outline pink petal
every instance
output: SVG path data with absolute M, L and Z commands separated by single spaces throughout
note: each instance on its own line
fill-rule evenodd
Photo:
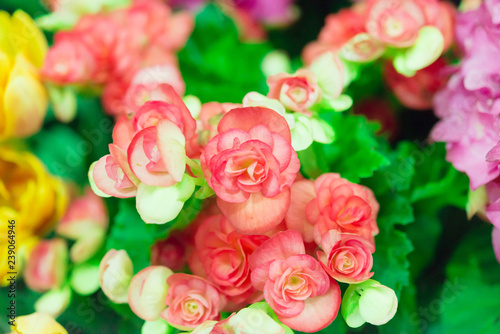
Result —
M 492 234 L 492 242 L 494 251 L 498 262 L 500 263 L 500 229 L 496 227 L 493 227 Z
M 340 306 L 341 298 L 341 294 L 339 286 L 334 280 L 331 280 L 330 289 L 325 294 L 305 300 L 305 306 L 303 311 L 297 316 L 288 318 L 278 316 L 279 320 L 284 324 L 288 326 L 293 330 L 309 333 L 314 333 L 330 325 L 335 320 Z
M 305 249 L 302 237 L 299 232 L 291 230 L 280 232 L 265 242 L 258 248 L 254 252 L 249 258 L 249 264 L 251 271 L 262 265 L 278 259 L 284 260 L 294 255 L 305 254 Z
M 106 194 L 110 195 L 115 197 L 122 198 L 134 197 L 137 192 L 137 187 L 133 186 L 122 189 L 118 189 L 115 187 L 116 181 L 111 178 L 107 173 L 106 169 L 106 165 L 109 163 L 108 159 L 115 159 L 110 155 L 105 155 L 98 160 L 91 168 L 91 175 L 94 181 L 97 188 Z
M 305 242 L 310 242 L 314 241 L 313 226 L 307 219 L 306 214 L 306 207 L 315 197 L 314 182 L 309 180 L 302 180 L 294 183 L 291 188 L 291 202 L 285 218 L 287 228 L 300 232 Z
M 247 201 L 240 203 L 229 203 L 217 197 L 217 203 L 220 209 L 236 230 L 243 234 L 262 234 L 270 230 L 281 223 L 289 206 L 290 198 L 290 192 L 289 188 L 284 188 L 282 192 L 274 197 L 270 198 L 265 197 L 259 192 L 251 194 Z
M 156 127 L 149 127 L 142 130 L 135 135 L 128 149 L 128 161 L 131 169 L 136 177 L 143 183 L 147 185 L 163 187 L 168 187 L 173 185 L 178 182 L 166 171 L 164 172 L 151 171 L 147 169 L 148 165 L 151 161 L 147 156 L 144 150 L 144 140 L 146 136 L 153 135 L 156 137 L 157 129 Z
M 255 126 L 260 125 L 268 127 L 271 132 L 277 133 L 284 137 L 289 142 L 291 142 L 291 135 L 289 127 L 284 117 L 283 117 L 273 110 L 262 107 L 248 107 L 244 108 L 236 108 L 229 111 L 220 121 L 218 127 L 218 132 L 222 133 L 232 129 L 240 129 L 247 132 Z
M 179 128 L 174 123 L 167 119 L 162 119 L 157 126 L 157 145 L 168 172 L 177 182 L 181 181 L 184 174 L 186 165 L 185 140 L 184 136 Z
M 132 122 L 127 116 L 123 116 L 118 119 L 115 125 L 112 133 L 113 143 L 117 145 L 122 150 L 126 151 L 133 137 L 135 132 L 133 128 Z

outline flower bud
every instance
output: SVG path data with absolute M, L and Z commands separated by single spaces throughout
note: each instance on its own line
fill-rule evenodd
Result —
M 35 303 L 34 307 L 36 312 L 44 313 L 56 318 L 64 312 L 69 305 L 71 298 L 72 293 L 70 287 L 67 285 L 59 289 L 55 289 L 51 290 L 40 297 Z
M 127 303 L 128 299 L 128 291 L 133 274 L 133 264 L 125 250 L 118 250 L 110 249 L 101 261 L 99 269 L 99 280 L 101 288 L 107 297 L 115 303 Z
M 149 266 L 138 273 L 134 276 L 129 287 L 128 300 L 130 306 L 133 312 L 139 317 L 148 321 L 154 321 L 158 319 L 161 312 L 165 310 L 166 306 L 165 302 L 169 287 L 167 283 L 167 278 L 173 273 L 169 268 L 162 266 Z
M 357 328 L 367 322 L 374 325 L 383 325 L 393 318 L 397 310 L 398 302 L 395 292 L 390 288 L 382 285 L 378 282 L 370 279 L 360 284 L 351 284 L 343 296 L 341 312 L 347 324 L 352 328 Z
M 108 224 L 108 217 L 105 205 L 102 199 L 93 193 L 91 189 L 87 188 L 84 195 L 78 198 L 71 203 L 56 231 L 60 235 L 72 240 L 76 240 L 76 243 L 71 247 L 70 254 L 72 262 L 77 263 L 81 263 L 91 258 L 97 251 L 103 243 Z
M 61 286 L 65 278 L 66 274 L 67 260 L 68 254 L 66 242 L 63 239 L 55 238 L 54 239 L 41 241 L 32 251 L 30 256 L 28 259 L 24 275 L 24 279 L 27 286 L 34 291 L 42 292 Z

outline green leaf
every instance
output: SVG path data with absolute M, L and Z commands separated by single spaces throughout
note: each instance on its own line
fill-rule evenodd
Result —
M 399 297 L 402 289 L 409 285 L 409 262 L 407 258 L 408 254 L 413 250 L 412 244 L 404 232 L 393 229 L 386 232 L 381 229 L 381 233 L 375 237 L 376 251 L 373 256 L 374 260 L 373 270 L 375 274 L 373 278 L 383 284 L 393 289 Z
M 500 316 L 498 311 L 500 307 L 500 267 L 494 255 L 491 243 L 491 224 L 484 224 L 467 236 L 456 251 L 446 269 L 447 279 L 436 302 L 431 302 L 428 307 L 431 310 L 440 307 L 443 332 L 450 333 L 500 333 Z
M 87 183 L 87 169 L 86 160 L 89 143 L 85 140 L 70 127 L 64 125 L 58 124 L 41 131 L 30 139 L 32 151 L 42 160 L 52 174 L 59 176 L 66 179 L 71 179 L 82 185 Z
M 167 237 L 171 230 L 176 229 L 183 229 L 194 219 L 201 208 L 201 201 L 193 198 L 189 199 L 185 204 L 184 208 L 176 219 L 166 224 L 159 225 L 147 224 L 142 221 L 136 209 L 135 202 L 135 198 L 123 199 L 119 201 L 119 209 L 107 240 L 106 249 L 125 249 L 130 257 L 134 266 L 134 272 L 138 272 L 149 265 L 150 261 L 151 248 L 156 240 L 163 239 Z
M 329 171 L 339 173 L 343 177 L 348 179 L 352 182 L 358 182 L 362 178 L 366 178 L 372 176 L 373 172 L 384 166 L 388 165 L 389 161 L 380 150 L 379 144 L 374 135 L 377 127 L 373 124 L 369 124 L 364 117 L 340 114 L 336 113 L 320 113 L 320 116 L 332 125 L 337 139 L 331 144 L 321 146 L 323 150 L 323 155 L 316 154 L 317 159 L 325 159 L 328 164 Z
M 195 28 L 184 49 L 179 52 L 179 64 L 187 89 L 186 94 L 191 94 L 199 97 L 202 102 L 216 101 L 241 103 L 245 94 L 251 91 L 257 91 L 263 93 L 267 93 L 266 79 L 260 69 L 261 62 L 265 55 L 272 50 L 269 43 L 255 43 L 249 44 L 241 42 L 238 38 L 238 32 L 232 20 L 226 16 L 214 5 L 209 5 L 197 15 Z

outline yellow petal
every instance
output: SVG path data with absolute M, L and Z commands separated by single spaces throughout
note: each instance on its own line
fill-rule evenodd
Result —
M 0 49 L 0 88 L 4 88 L 8 79 L 11 68 L 11 62 L 8 55 Z
M 10 57 L 13 58 L 15 54 L 15 52 L 10 41 L 12 26 L 10 15 L 5 11 L 0 11 L 0 50 L 2 51 Z
M 6 118 L 15 116 L 13 134 L 19 137 L 23 137 L 31 135 L 35 133 L 41 128 L 47 109 L 48 102 L 46 93 L 42 84 L 31 75 L 18 75 L 10 79 L 5 89 L 3 101 L 3 112 Z
M 32 18 L 22 10 L 16 10 L 12 16 L 11 20 L 12 22 L 12 30 L 14 43 L 13 44 L 18 52 L 23 52 L 30 61 L 36 66 L 40 68 L 42 66 L 48 47 L 47 42 L 44 35 L 36 25 Z
M 37 312 L 29 315 L 17 317 L 16 320 L 16 326 L 12 328 L 14 333 L 21 334 L 67 334 L 67 331 L 54 319 L 49 315 Z

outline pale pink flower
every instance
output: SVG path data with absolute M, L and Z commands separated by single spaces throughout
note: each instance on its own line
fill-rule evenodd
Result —
M 47 240 L 43 240 L 35 246 L 28 258 L 26 266 L 23 273 L 26 285 L 32 290 L 39 292 L 44 292 L 54 288 L 61 287 L 66 277 L 66 273 L 68 254 L 66 242 L 62 239 L 58 238 Z
M 250 267 L 252 271 L 251 279 L 255 288 L 264 292 L 265 300 L 275 312 L 280 321 L 294 330 L 306 332 L 316 332 L 326 327 L 336 318 L 340 305 L 340 289 L 337 283 L 327 275 L 318 261 L 305 253 L 304 245 L 300 232 L 289 230 L 277 234 L 256 250 L 250 257 Z
M 362 282 L 372 277 L 374 273 L 370 272 L 372 268 L 373 262 L 372 254 L 375 250 L 375 246 L 365 239 L 355 234 L 345 233 L 341 233 L 336 230 L 331 230 L 323 235 L 321 242 L 322 251 L 317 252 L 318 258 L 326 272 L 337 281 L 347 283 L 354 284 Z
M 274 75 L 268 78 L 267 82 L 269 87 L 269 92 L 267 96 L 280 101 L 284 106 L 293 111 L 308 115 L 310 115 L 309 107 L 311 107 L 321 99 L 321 91 L 317 82 L 316 75 L 311 70 L 305 69 L 301 69 L 293 75 L 282 73 Z
M 173 274 L 167 280 L 169 287 L 168 293 L 166 296 L 165 302 L 167 309 L 161 313 L 161 317 L 173 326 L 182 330 L 191 330 L 202 324 L 208 320 L 219 320 L 221 311 L 226 303 L 225 297 L 219 293 L 213 284 L 206 280 L 196 276 L 184 274 Z
M 250 271 L 248 263 L 248 257 L 265 241 L 270 238 L 260 235 L 244 235 L 237 232 L 223 215 L 219 214 L 204 218 L 195 235 L 195 251 L 203 268 L 203 273 L 198 273 L 196 268 L 192 268 L 193 272 L 198 275 L 206 275 L 207 279 L 213 282 L 223 293 L 227 295 L 230 303 L 231 310 L 236 310 L 236 304 L 246 305 L 258 301 L 262 298 L 262 294 L 257 292 L 253 287 L 250 278 Z
M 259 234 L 264 233 L 281 223 L 288 208 L 290 199 L 290 188 L 300 167 L 300 163 L 291 145 L 291 136 L 289 127 L 285 119 L 273 110 L 261 107 L 236 108 L 228 112 L 221 120 L 218 125 L 218 134 L 207 145 L 200 158 L 203 170 L 208 183 L 218 196 L 217 200 L 218 206 L 238 232 L 246 234 Z
M 428 6 L 437 1 L 431 0 L 424 0 L 420 1 L 416 0 L 400 0 L 396 1 L 388 0 L 369 0 L 367 3 L 367 16 L 366 29 L 372 36 L 386 44 L 397 47 L 410 47 L 416 40 L 420 29 L 426 25 L 426 16 L 424 2 L 428 2 Z
M 306 241 L 314 241 L 319 245 L 324 234 L 331 230 L 336 230 L 343 233 L 353 233 L 359 235 L 374 245 L 374 236 L 379 233 L 376 221 L 379 205 L 370 189 L 364 186 L 352 183 L 345 179 L 341 178 L 339 174 L 328 173 L 322 175 L 314 181 L 304 180 L 295 183 L 292 187 L 291 209 L 286 218 L 287 226 L 302 233 Z

